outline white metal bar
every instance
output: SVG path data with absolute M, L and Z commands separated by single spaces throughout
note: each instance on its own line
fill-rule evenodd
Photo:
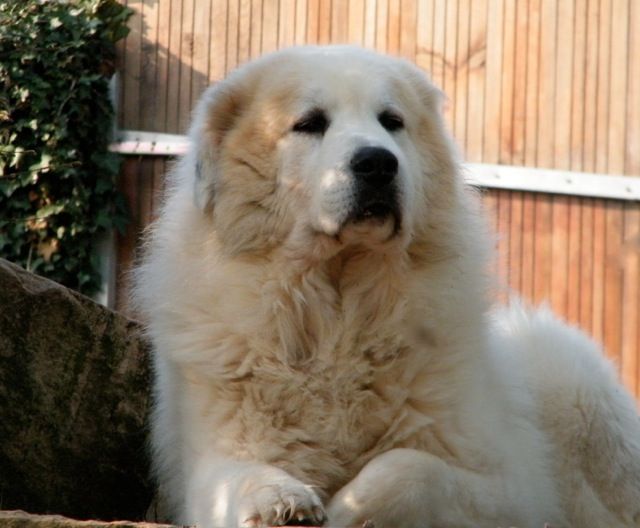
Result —
M 466 181 L 473 186 L 535 192 L 624 200 L 640 201 L 640 176 L 620 176 L 515 166 L 469 163 L 464 165 Z M 111 150 L 124 154 L 173 156 L 183 154 L 187 151 L 189 143 L 187 136 L 170 134 L 123 130 L 116 133 L 116 140 L 111 146 Z
M 478 164 L 466 164 L 466 179 L 469 184 L 484 187 L 568 195 L 636 201 L 640 199 L 640 177 L 588 173 L 502 165 Z
M 172 156 L 185 154 L 189 144 L 186 136 L 170 134 L 138 131 L 121 130 L 116 133 L 115 141 L 110 145 L 110 150 L 123 154 Z

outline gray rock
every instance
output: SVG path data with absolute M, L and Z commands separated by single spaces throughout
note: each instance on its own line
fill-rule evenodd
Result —
M 148 477 L 148 460 L 146 448 L 146 419 L 150 396 L 148 349 L 138 324 L 97 304 L 85 297 L 0 259 L 0 508 L 5 509 L 23 509 L 35 513 L 56 513 L 79 518 L 142 520 L 152 498 L 152 487 Z
M 4 528 L 171 528 L 172 525 L 147 523 L 137 523 L 125 521 L 110 522 L 92 521 L 80 521 L 56 515 L 34 515 L 26 513 L 23 511 L 0 511 L 0 526 Z

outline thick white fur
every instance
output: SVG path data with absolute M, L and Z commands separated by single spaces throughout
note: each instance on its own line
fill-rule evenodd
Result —
M 161 490 L 172 506 L 175 521 L 211 527 L 261 526 L 305 519 L 337 526 L 355 526 L 371 518 L 377 527 L 553 526 L 597 527 L 640 526 L 640 423 L 631 397 L 623 390 L 600 350 L 579 331 L 564 325 L 546 311 L 530 312 L 516 306 L 491 314 L 487 298 L 491 284 L 485 275 L 491 243 L 470 194 L 462 185 L 456 158 L 439 116 L 440 95 L 416 68 L 405 62 L 353 48 L 299 48 L 276 53 L 244 67 L 205 94 L 196 111 L 190 135 L 193 147 L 172 173 L 166 203 L 149 237 L 147 253 L 137 273 L 136 295 L 155 347 L 155 408 L 152 419 L 155 466 Z M 398 156 L 402 227 L 395 237 L 388 222 L 348 222 L 353 190 L 347 160 L 362 145 L 384 146 Z M 329 114 L 330 126 L 322 137 L 291 132 L 292 124 L 310 107 L 320 107 Z M 405 129 L 388 133 L 377 120 L 378 113 L 389 106 L 403 116 Z

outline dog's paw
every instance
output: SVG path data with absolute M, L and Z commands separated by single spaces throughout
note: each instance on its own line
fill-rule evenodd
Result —
M 329 526 L 361 527 L 365 523 L 374 524 L 376 528 L 399 527 L 423 528 L 430 526 L 434 517 L 433 502 L 434 490 L 442 480 L 439 476 L 436 459 L 426 454 L 410 449 L 393 449 L 372 459 L 351 482 L 347 483 L 330 501 L 327 507 Z M 450 524 L 442 524 L 448 526 L 456 526 L 455 522 Z
M 328 506 L 327 511 L 329 526 L 352 527 L 364 526 L 368 522 L 372 524 L 371 518 L 374 512 L 370 511 L 366 504 L 362 504 L 359 500 L 357 503 L 349 493 L 344 493 L 334 497 Z
M 247 494 L 239 510 L 239 517 L 240 525 L 244 528 L 261 528 L 269 526 L 322 526 L 326 520 L 326 515 L 322 503 L 316 494 L 309 487 L 294 481 L 274 484 L 268 484 L 261 486 Z

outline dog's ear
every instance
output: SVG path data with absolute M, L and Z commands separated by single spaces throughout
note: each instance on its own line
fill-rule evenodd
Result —
M 421 104 L 441 115 L 447 100 L 445 93 L 436 86 L 425 72 L 414 64 L 404 60 L 399 60 L 397 63 L 401 69 L 400 78 L 407 81 L 414 89 L 419 99 Z
M 217 175 L 220 169 L 220 154 L 225 137 L 234 126 L 244 107 L 246 99 L 245 93 L 240 84 L 234 77 L 220 82 L 206 90 L 197 105 L 194 114 L 193 124 L 189 133 L 194 151 L 191 160 L 195 174 L 194 196 L 196 205 L 203 211 L 210 211 L 213 207 L 217 182 Z

